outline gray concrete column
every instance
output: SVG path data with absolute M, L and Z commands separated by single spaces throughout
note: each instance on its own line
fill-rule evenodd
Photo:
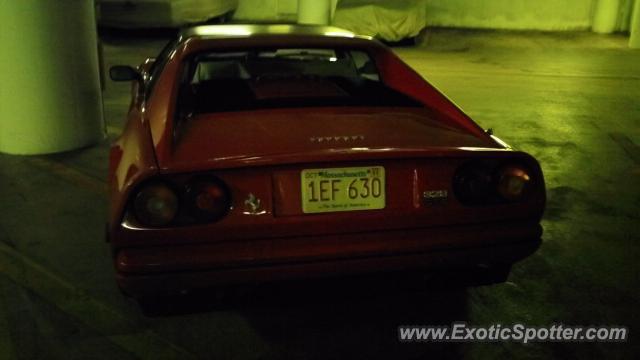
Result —
M 15 154 L 40 154 L 70 150 L 96 143 L 105 136 L 99 75 L 94 0 L 0 0 L 0 47 L 3 51 L 0 60 L 0 152 Z
M 330 18 L 330 22 L 332 22 L 335 15 L 335 12 L 338 4 L 338 0 L 331 0 L 331 9 Z
M 594 16 L 592 28 L 594 32 L 603 34 L 607 33 L 611 33 L 615 31 L 620 7 L 620 0 L 597 0 Z
M 328 25 L 330 22 L 332 11 L 332 4 L 331 0 L 298 0 L 298 24 Z
M 640 48 L 640 0 L 635 0 L 635 4 L 634 8 L 631 22 L 630 27 L 630 35 L 629 46 L 632 48 Z

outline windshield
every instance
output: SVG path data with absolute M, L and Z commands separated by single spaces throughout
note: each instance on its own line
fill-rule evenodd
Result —
M 355 50 L 316 48 L 309 49 L 289 48 L 280 48 L 227 52 L 210 52 L 198 54 L 191 59 L 184 68 L 178 106 L 181 114 L 193 114 L 232 111 L 239 111 L 268 108 L 281 108 L 319 106 L 421 106 L 418 102 L 385 86 L 372 60 L 366 52 Z

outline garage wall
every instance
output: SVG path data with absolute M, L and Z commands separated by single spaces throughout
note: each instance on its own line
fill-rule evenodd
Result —
M 298 0 L 239 0 L 238 7 L 234 15 L 234 19 L 239 21 L 264 22 L 295 22 L 297 19 Z M 332 0 L 334 3 L 341 0 Z
M 295 21 L 297 18 L 297 4 L 298 0 L 239 0 L 238 7 L 234 15 L 234 19 L 240 21 L 264 22 Z
M 506 29 L 566 30 L 587 29 L 591 26 L 592 10 L 596 0 L 539 0 L 535 1 L 525 0 L 427 0 L 427 8 L 428 24 L 435 26 Z
M 354 3 L 383 3 L 387 1 L 423 1 L 427 9 L 427 23 L 431 26 L 527 30 L 586 30 L 591 28 L 596 0 L 474 0 L 338 0 L 338 7 Z M 265 22 L 292 22 L 296 20 L 297 4 L 298 0 L 239 0 L 238 8 L 234 16 L 236 20 L 242 21 Z M 634 0 L 620 0 L 620 11 L 616 27 L 617 31 L 629 29 L 630 15 Z

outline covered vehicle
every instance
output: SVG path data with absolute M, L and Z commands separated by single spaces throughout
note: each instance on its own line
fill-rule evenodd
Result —
M 399 42 L 406 39 L 414 39 L 427 25 L 427 4 L 425 0 L 342 0 L 338 3 L 332 23 L 335 26 L 346 29 L 356 33 L 371 36 L 389 42 Z
M 221 285 L 389 271 L 470 271 L 492 268 L 490 281 L 503 281 L 513 263 L 533 253 L 541 243 L 541 219 L 545 202 L 545 188 L 540 166 L 531 155 L 513 150 L 474 123 L 464 113 L 378 41 L 336 28 L 324 27 L 218 25 L 186 29 L 155 59 L 149 59 L 137 69 L 120 65 L 109 70 L 113 80 L 133 80 L 133 97 L 125 129 L 111 148 L 109 170 L 110 205 L 108 231 L 118 283 L 125 292 L 138 298 Z

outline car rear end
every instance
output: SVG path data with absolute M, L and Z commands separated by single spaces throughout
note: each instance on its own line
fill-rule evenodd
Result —
M 234 47 L 182 55 L 179 49 L 163 74 L 179 80 L 172 84 L 160 78 L 156 98 L 148 101 L 148 117 L 159 116 L 155 128 L 172 123 L 165 131 L 150 129 L 156 148 L 158 169 L 126 190 L 110 231 L 119 286 L 135 297 L 223 285 L 389 271 L 423 271 L 492 268 L 504 269 L 538 249 L 542 231 L 539 223 L 545 204 L 544 182 L 539 164 L 530 155 L 505 148 L 469 120 L 444 121 L 456 107 L 444 110 L 430 107 L 386 85 L 366 49 L 326 46 L 303 49 L 293 40 L 288 47 L 249 49 Z M 157 100 L 158 94 L 177 96 L 165 109 L 159 109 L 167 100 Z M 450 104 L 435 91 L 429 95 L 433 104 Z M 402 78 L 413 84 L 421 84 L 403 69 Z
M 115 234 L 115 259 L 120 285 L 128 292 L 138 296 L 157 291 L 167 292 L 232 283 L 246 283 L 353 273 L 418 269 L 471 269 L 477 267 L 509 265 L 531 254 L 539 246 L 541 233 L 539 222 L 544 204 L 544 187 L 541 173 L 536 161 L 522 153 L 453 151 L 446 156 L 414 153 L 397 158 L 382 154 L 344 161 L 315 162 L 223 169 L 187 174 L 161 174 L 143 183 L 133 191 L 121 225 Z M 343 184 L 335 185 L 336 178 Z

